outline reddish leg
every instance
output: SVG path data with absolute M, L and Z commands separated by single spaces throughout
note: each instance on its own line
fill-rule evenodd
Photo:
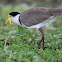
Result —
M 39 44 L 37 45 L 39 46 L 43 40 L 43 51 L 44 49 L 44 35 L 43 30 L 39 28 L 38 30 L 42 33 L 42 38 Z

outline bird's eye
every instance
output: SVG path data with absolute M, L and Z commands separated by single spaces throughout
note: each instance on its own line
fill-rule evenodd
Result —
M 11 16 L 12 15 L 8 16 L 11 17 Z
M 11 17 L 11 15 L 8 15 L 8 17 Z

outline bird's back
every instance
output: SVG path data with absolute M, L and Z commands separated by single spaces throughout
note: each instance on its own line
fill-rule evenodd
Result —
M 60 9 L 53 9 L 41 7 L 35 7 L 37 8 L 32 8 L 21 13 L 20 18 L 20 20 L 24 25 L 29 26 L 35 25 L 43 22 L 48 19 L 52 16 L 56 17 L 57 16 L 61 14 L 57 13 L 59 14 L 55 13 L 56 12 L 60 11 Z M 57 14 L 57 15 L 56 16 L 56 14 Z

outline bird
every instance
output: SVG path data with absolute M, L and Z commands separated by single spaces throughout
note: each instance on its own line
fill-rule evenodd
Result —
M 43 50 L 45 50 L 44 43 L 44 39 L 45 35 L 42 29 L 44 27 L 48 27 L 51 23 L 52 22 L 57 18 L 62 15 L 62 9 L 58 8 L 54 8 L 50 9 L 52 8 L 40 7 L 37 7 L 33 8 L 26 10 L 21 13 L 17 12 L 10 12 L 8 15 L 8 19 L 5 23 L 6 26 L 8 23 L 12 24 L 13 23 L 17 24 L 22 27 L 30 29 L 36 29 L 40 31 L 42 35 L 42 39 L 41 40 L 39 44 L 38 42 L 38 47 L 40 45 L 43 40 Z

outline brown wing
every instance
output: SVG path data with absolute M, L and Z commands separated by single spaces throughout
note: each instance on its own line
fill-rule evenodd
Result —
M 20 17 L 20 21 L 27 26 L 35 25 L 44 21 L 50 17 L 51 17 L 51 14 L 49 12 L 50 9 L 49 8 L 39 7 L 35 7 L 37 8 L 33 8 L 25 11 L 21 13 Z

